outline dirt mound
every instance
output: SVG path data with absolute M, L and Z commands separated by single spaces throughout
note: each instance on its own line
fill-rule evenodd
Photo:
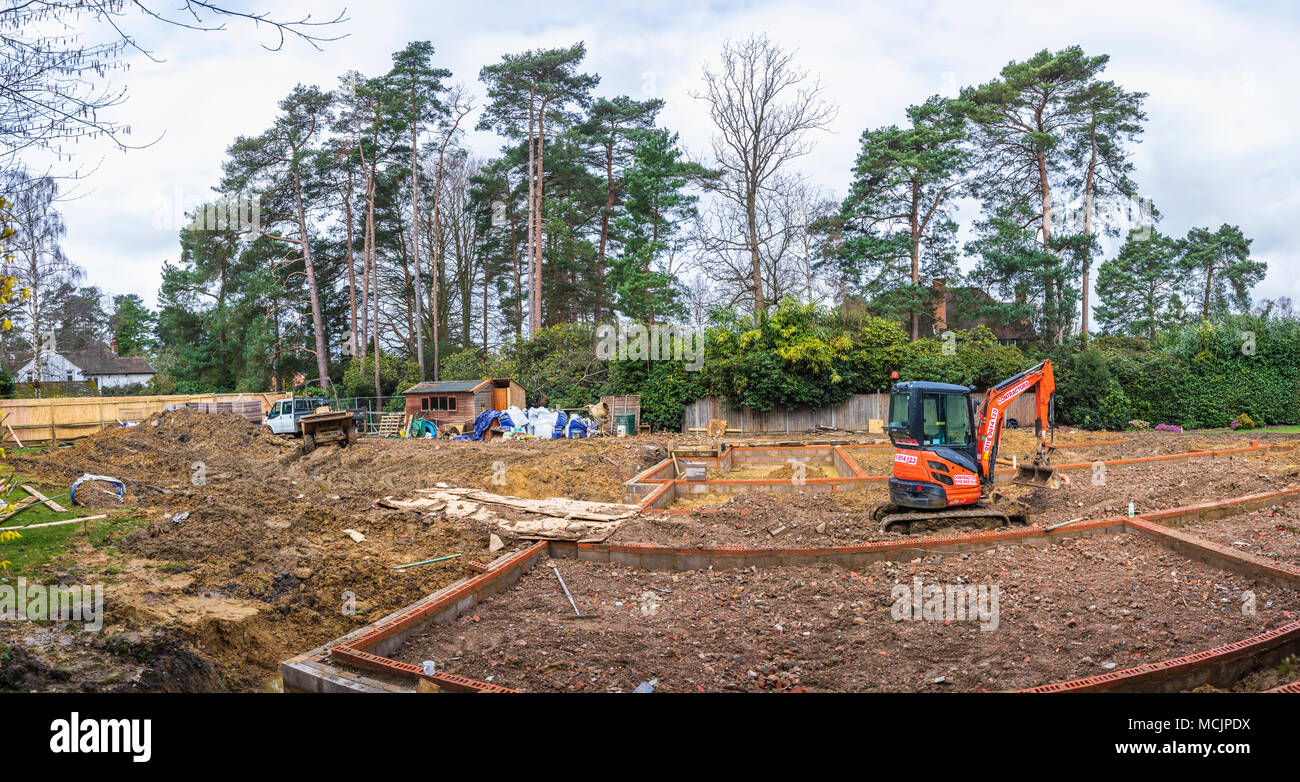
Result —
M 37 458 L 17 457 L 10 461 L 19 474 L 40 476 L 60 482 L 70 482 L 85 472 L 105 474 L 128 482 L 128 492 L 132 489 L 131 482 L 141 483 L 146 490 L 175 483 L 199 485 L 208 480 L 230 474 L 251 475 L 291 456 L 294 443 L 273 435 L 245 419 L 230 413 L 204 413 L 184 408 L 153 415 L 135 426 L 112 428 Z
M 48 646 L 31 648 L 21 642 L 12 646 L 0 661 L 0 692 L 58 691 L 75 692 L 186 692 L 224 689 L 212 663 L 192 649 L 175 629 L 162 628 L 143 633 L 112 634 L 103 636 L 75 632 L 59 635 L 57 652 Z M 92 665 L 67 664 L 66 656 L 69 649 L 79 646 L 96 655 Z

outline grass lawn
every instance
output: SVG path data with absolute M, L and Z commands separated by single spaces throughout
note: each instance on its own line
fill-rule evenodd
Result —
M 127 506 L 109 511 L 97 511 L 73 505 L 67 496 L 67 488 L 22 481 L 65 508 L 66 512 L 56 512 L 42 503 L 25 508 L 15 516 L 0 522 L 0 532 L 16 532 L 22 537 L 0 542 L 0 581 L 21 576 L 31 581 L 42 581 L 59 572 L 78 572 L 74 554 L 79 542 L 87 540 L 111 557 L 116 554 L 115 544 L 127 533 L 143 525 L 133 514 L 134 508 Z M 0 512 L 2 518 L 30 499 L 30 495 L 16 486 L 8 495 L 0 495 L 0 499 L 9 505 Z M 98 515 L 109 512 L 110 517 L 81 524 L 69 524 L 51 527 L 27 528 L 32 525 Z M 0 483 L 12 476 L 12 469 L 0 461 Z
M 1234 430 L 1229 428 L 1205 429 L 1188 430 L 1188 433 L 1226 433 L 1233 432 L 1243 434 L 1254 432 L 1263 432 L 1273 434 L 1283 434 L 1300 433 L 1300 425 L 1261 427 L 1254 429 L 1240 429 Z

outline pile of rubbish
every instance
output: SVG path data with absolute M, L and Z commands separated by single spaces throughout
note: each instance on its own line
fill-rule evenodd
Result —
M 561 410 L 553 410 L 543 407 L 530 408 L 526 411 L 516 406 L 505 410 L 485 410 L 476 417 L 472 432 L 458 436 L 452 439 L 480 441 L 485 438 L 493 423 L 497 423 L 507 439 L 518 438 L 555 439 L 588 437 L 597 434 L 595 422 L 579 415 L 569 415 Z

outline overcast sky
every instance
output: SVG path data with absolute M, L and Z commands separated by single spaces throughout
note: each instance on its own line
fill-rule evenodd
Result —
M 1179 236 L 1192 226 L 1239 225 L 1254 242 L 1253 255 L 1269 263 L 1269 273 L 1255 297 L 1300 296 L 1300 188 L 1297 184 L 1300 52 L 1296 10 L 1284 3 L 1162 2 L 882 2 L 493 2 L 354 2 L 340 30 L 349 36 L 318 51 L 291 40 L 280 53 L 262 50 L 268 34 L 231 21 L 226 32 L 195 33 L 137 20 L 131 28 L 165 63 L 134 56 L 128 71 L 113 78 L 130 92 L 114 117 L 130 123 L 135 144 L 162 138 L 146 149 L 122 153 L 88 142 L 75 149 L 79 164 L 96 168 L 62 207 L 68 226 L 67 253 L 106 294 L 137 293 L 153 306 L 163 263 L 178 256 L 179 209 L 209 197 L 227 147 L 237 135 L 260 133 L 275 118 L 277 102 L 298 82 L 332 88 L 347 69 L 375 75 L 388 70 L 391 54 L 412 40 L 431 40 L 438 60 L 483 101 L 478 71 L 505 53 L 585 41 L 589 53 L 585 71 L 601 76 L 597 95 L 664 98 L 661 124 L 679 132 L 688 150 L 703 156 L 711 131 L 704 106 L 690 95 L 700 89 L 702 64 L 714 60 L 725 39 L 762 31 L 797 54 L 798 64 L 821 78 L 827 96 L 841 107 L 832 132 L 819 134 L 816 150 L 798 163 L 805 173 L 838 198 L 844 194 L 862 130 L 903 121 L 903 109 L 932 95 L 991 80 L 1006 62 L 1079 43 L 1086 53 L 1112 56 L 1105 75 L 1131 90 L 1148 92 L 1146 137 L 1135 153 L 1136 181 L 1164 215 L 1159 230 Z M 333 0 L 289 3 L 231 0 L 231 7 L 271 11 L 279 17 L 332 17 L 346 6 Z M 467 141 L 480 156 L 495 155 L 500 142 L 489 134 L 475 133 Z

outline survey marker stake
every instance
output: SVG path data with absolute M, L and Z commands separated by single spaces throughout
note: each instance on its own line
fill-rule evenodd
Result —
M 583 615 L 578 608 L 560 573 L 558 566 L 552 564 L 551 566 L 562 588 L 574 611 L 577 618 L 595 618 L 595 615 Z

